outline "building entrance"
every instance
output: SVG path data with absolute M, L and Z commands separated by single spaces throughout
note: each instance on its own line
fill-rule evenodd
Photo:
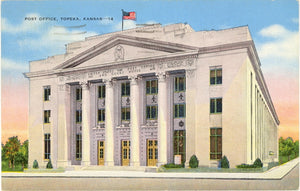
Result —
M 157 161 L 158 157 L 157 140 L 147 140 L 147 165 L 150 166 L 156 166 Z
M 98 165 L 102 165 L 103 167 L 104 163 L 104 150 L 105 148 L 104 141 L 98 141 Z
M 121 148 L 122 154 L 121 153 L 122 157 L 121 155 L 122 158 L 122 166 L 129 166 L 130 160 L 130 141 L 126 140 L 123 140 L 121 144 L 121 146 L 122 150 Z

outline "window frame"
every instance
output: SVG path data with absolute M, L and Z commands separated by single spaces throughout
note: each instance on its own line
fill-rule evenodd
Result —
M 76 138 L 75 153 L 75 159 L 78 160 L 82 160 L 82 135 L 83 134 L 79 133 L 77 135 L 76 133 Z
M 146 105 L 146 120 L 157 120 L 158 116 L 158 105 Z M 153 117 L 153 112 L 152 112 L 155 107 L 156 113 L 155 117 Z M 149 116 L 150 116 L 148 119 L 148 107 L 149 109 Z
M 121 97 L 129 97 L 130 95 L 130 82 L 126 81 L 128 82 L 122 82 L 121 85 Z M 124 86 L 124 91 L 123 89 Z
M 186 88 L 186 80 L 185 76 L 175 76 L 174 79 L 174 92 L 185 92 Z M 184 79 L 183 80 L 183 89 L 180 88 L 180 78 Z
M 76 101 L 80 101 L 78 102 L 82 101 L 82 88 L 76 88 L 75 97 L 76 95 Z
M 184 103 L 177 103 L 179 104 L 174 104 L 173 111 L 174 114 L 173 115 L 174 118 L 185 118 L 186 116 L 186 104 Z M 180 106 L 183 106 L 184 111 L 183 114 L 185 115 L 181 116 L 179 115 L 180 113 Z M 177 107 L 177 111 L 176 113 L 176 109 Z
M 223 102 L 222 97 L 217 97 L 219 98 L 210 98 L 210 114 L 221 114 L 223 111 Z M 218 104 L 217 100 L 221 100 L 221 111 L 218 111 Z M 212 113 L 212 100 L 214 103 L 214 110 Z
M 51 115 L 51 110 L 44 110 L 44 121 L 43 119 L 45 125 L 46 124 L 50 124 L 51 123 L 50 119 Z
M 75 116 L 75 120 L 76 124 L 81 124 L 82 122 L 82 110 L 76 110 Z
M 223 142 L 222 137 L 223 131 L 221 127 L 213 127 L 211 128 L 210 129 L 210 157 L 209 155 L 210 160 L 220 160 L 222 158 Z M 211 145 L 212 143 L 212 137 L 216 138 L 215 139 L 213 145 L 214 143 L 214 147 L 215 149 L 213 152 L 212 149 Z M 218 150 L 218 140 L 219 142 L 218 138 L 220 138 L 221 146 L 221 151 Z M 221 130 L 221 134 L 218 134 L 218 130 Z M 213 128 L 215 131 L 215 132 L 213 135 L 212 132 Z M 216 156 L 212 158 L 212 155 Z
M 145 82 L 146 86 L 146 95 L 154 95 L 158 94 L 158 80 L 156 79 L 152 79 L 150 80 L 146 80 L 146 84 Z M 155 89 L 155 92 L 152 92 L 152 82 L 156 83 L 155 84 L 155 88 L 154 86 Z M 149 93 L 148 90 L 147 83 L 149 82 L 149 86 L 150 84 L 149 89 Z
M 130 107 L 122 107 L 121 110 L 121 121 L 130 121 L 130 111 Z M 123 114 L 123 109 L 124 111 L 124 115 Z M 123 115 L 124 117 L 124 118 L 123 120 Z M 129 111 L 127 111 L 128 109 Z
M 105 109 L 98 109 L 97 118 L 98 123 L 105 122 Z
M 105 98 L 106 92 L 106 87 L 103 83 L 102 85 L 99 85 L 98 88 L 98 98 L 101 99 Z
M 210 85 L 221 85 L 223 82 L 223 73 L 222 68 L 211 68 L 209 73 L 210 77 Z M 222 82 L 218 83 L 218 79 L 217 72 L 220 71 L 221 71 L 221 81 Z M 214 72 L 213 76 L 211 75 L 212 73 L 211 74 L 212 70 Z M 214 78 L 214 80 L 211 79 Z M 213 83 L 211 82 L 214 81 Z
M 173 153 L 174 157 L 176 155 L 181 155 L 182 157 L 181 156 L 181 161 L 182 163 L 186 161 L 186 130 L 174 130 L 173 133 Z M 178 144 L 182 138 L 183 145 L 182 147 L 183 151 L 181 153 L 180 149 L 180 145 Z M 180 137 L 180 132 L 183 132 L 183 135 L 181 136 Z M 177 147 L 175 149 L 175 141 L 178 141 L 176 142 Z
M 46 101 L 50 101 L 51 90 L 51 86 L 44 86 L 44 99 L 45 103 Z
M 45 133 L 44 136 L 44 160 L 50 160 L 51 158 L 51 134 L 49 133 Z

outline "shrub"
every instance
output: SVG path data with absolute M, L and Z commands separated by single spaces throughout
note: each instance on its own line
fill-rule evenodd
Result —
M 257 167 L 258 168 L 264 167 L 263 166 L 263 164 L 259 158 L 258 158 L 254 161 L 253 165 Z
M 198 166 L 199 161 L 195 155 L 194 155 L 190 158 L 189 162 L 189 166 L 192 168 L 197 168 Z
M 52 160 L 49 160 L 46 166 L 47 169 L 52 169 L 53 167 L 51 161 Z
M 163 165 L 163 167 L 168 168 L 184 168 L 184 164 L 178 164 L 171 163 Z
M 235 167 L 240 168 L 257 168 L 255 165 L 251 164 L 240 164 L 242 165 L 238 165 Z
M 226 156 L 223 156 L 220 163 L 221 163 L 221 168 L 230 168 L 229 162 Z
M 34 160 L 33 164 L 33 168 L 38 169 L 39 168 L 37 160 Z

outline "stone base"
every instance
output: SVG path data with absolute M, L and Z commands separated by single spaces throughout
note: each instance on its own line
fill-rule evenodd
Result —
M 140 162 L 130 162 L 130 166 L 136 166 L 134 167 L 139 166 L 140 166 Z
M 114 166 L 114 161 L 105 161 L 105 166 Z

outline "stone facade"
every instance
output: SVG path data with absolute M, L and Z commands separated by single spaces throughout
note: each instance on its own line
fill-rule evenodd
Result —
M 65 167 L 73 165 L 89 166 L 94 165 L 116 166 L 125 165 L 136 166 L 159 165 L 174 162 L 175 155 L 185 159 L 186 167 L 191 156 L 195 154 L 198 158 L 200 166 L 217 166 L 220 156 L 227 156 L 232 167 L 242 163 L 251 163 L 258 157 L 265 163 L 278 160 L 277 130 L 279 121 L 260 68 L 260 62 L 254 44 L 247 26 L 217 31 L 194 31 L 188 24 L 176 24 L 164 26 L 158 25 L 150 26 L 86 38 L 84 41 L 67 44 L 66 54 L 52 56 L 44 60 L 30 61 L 30 72 L 25 74 L 30 81 L 29 120 L 29 167 L 36 159 L 43 168 L 51 158 L 54 167 Z M 50 141 L 45 141 L 46 134 L 50 136 Z M 99 89 L 102 85 L 106 90 Z M 46 92 L 47 87 L 51 93 Z M 101 146 L 99 141 L 104 141 Z

